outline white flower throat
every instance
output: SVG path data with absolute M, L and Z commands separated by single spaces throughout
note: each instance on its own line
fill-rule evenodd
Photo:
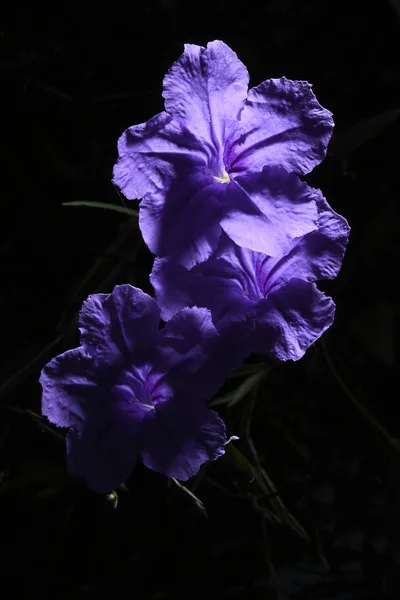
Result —
M 230 178 L 228 174 L 224 169 L 223 172 L 221 176 L 214 176 L 214 179 L 219 182 L 222 183 L 228 183 L 230 182 Z

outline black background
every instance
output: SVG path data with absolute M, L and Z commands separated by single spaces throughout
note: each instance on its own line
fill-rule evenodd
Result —
M 394 329 L 398 320 L 399 224 L 399 120 L 392 111 L 400 106 L 400 10 L 398 2 L 258 0 L 210 0 L 194 3 L 172 0 L 131 2 L 11 5 L 1 27 L 2 127 L 1 230 L 0 245 L 2 338 L 0 436 L 0 511 L 2 555 L 0 593 L 10 599 L 20 590 L 70 597 L 129 593 L 138 598 L 211 597 L 276 598 L 279 586 L 283 598 L 395 598 L 400 566 L 399 471 L 398 351 Z M 118 137 L 127 126 L 143 122 L 163 109 L 161 89 L 163 75 L 188 42 L 203 45 L 216 38 L 229 44 L 248 68 L 252 87 L 267 78 L 283 76 L 310 81 L 319 102 L 334 113 L 336 128 L 327 158 L 306 180 L 322 189 L 332 207 L 347 218 L 353 230 L 340 277 L 320 286 L 337 301 L 337 320 L 325 337 L 297 364 L 277 365 L 258 395 L 253 435 L 263 466 L 275 482 L 286 504 L 312 538 L 311 550 L 284 524 L 273 526 L 255 504 L 254 485 L 225 461 L 217 462 L 195 490 L 208 509 L 207 519 L 183 492 L 158 475 L 137 467 L 127 492 L 121 492 L 117 509 L 65 474 L 63 444 L 40 429 L 24 408 L 40 413 L 39 371 L 50 357 L 75 343 L 74 313 L 88 293 L 110 291 L 115 284 L 129 281 L 151 292 L 147 278 L 153 259 L 140 241 L 134 222 L 122 215 L 101 209 L 64 207 L 63 201 L 96 201 L 124 205 L 110 181 Z M 245 401 L 226 417 L 232 435 L 248 409 Z M 254 462 L 245 439 L 237 447 Z M 86 278 L 95 260 L 103 259 L 94 275 Z M 42 350 L 62 333 L 64 339 L 41 354 Z M 301 584 L 289 591 L 289 581 L 297 577 Z M 388 441 L 377 422 L 395 439 Z

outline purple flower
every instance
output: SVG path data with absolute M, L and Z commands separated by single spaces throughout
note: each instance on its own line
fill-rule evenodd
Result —
M 318 214 L 316 230 L 292 239 L 277 227 L 270 241 L 275 250 L 273 256 L 240 247 L 225 235 L 221 236 L 218 248 L 212 257 L 188 271 L 170 259 L 156 258 L 150 279 L 155 290 L 163 319 L 168 320 L 184 306 L 206 306 L 211 310 L 214 323 L 222 336 L 231 331 L 232 322 L 236 329 L 241 322 L 247 327 L 247 339 L 243 338 L 243 343 L 248 344 L 251 351 L 262 353 L 281 360 L 301 358 L 307 349 L 333 322 L 335 307 L 334 302 L 317 289 L 314 281 L 334 278 L 340 269 L 349 234 L 349 228 L 345 219 L 332 211 L 320 192 L 298 182 L 293 188 L 293 194 L 300 192 L 314 203 Z
M 209 311 L 203 308 L 186 308 L 176 315 L 159 331 L 159 311 L 155 300 L 140 290 L 129 285 L 115 286 L 112 294 L 92 294 L 83 304 L 79 319 L 81 346 L 63 353 L 50 361 L 42 371 L 40 381 L 43 389 L 42 412 L 56 426 L 69 428 L 67 439 L 67 459 L 70 472 L 85 478 L 90 488 L 104 494 L 122 483 L 131 473 L 139 452 L 147 467 L 183 481 L 196 474 L 205 461 L 216 459 L 223 454 L 226 441 L 225 426 L 216 413 L 206 408 L 205 402 L 222 384 L 226 376 L 238 365 L 219 360 L 219 369 L 214 366 L 213 353 L 224 355 L 224 344 L 212 323 Z M 212 360 L 212 369 L 207 365 Z
M 187 44 L 182 56 L 174 64 L 164 78 L 163 91 L 166 109 L 145 123 L 128 128 L 118 141 L 119 159 L 114 168 L 113 181 L 129 199 L 141 198 L 139 224 L 146 243 L 153 253 L 161 257 L 170 257 L 188 268 L 207 259 L 216 248 L 223 230 L 240 246 L 271 254 L 271 248 L 266 242 L 271 215 L 263 210 L 271 203 L 277 202 L 277 198 L 268 196 L 270 190 L 262 177 L 250 173 L 260 172 L 264 166 L 279 167 L 300 174 L 308 173 L 324 158 L 333 127 L 332 115 L 318 103 L 307 82 L 282 79 L 269 79 L 248 91 L 248 72 L 234 52 L 221 41 L 213 41 L 204 47 Z M 316 214 L 302 213 L 302 203 L 297 205 L 296 224 L 290 217 L 290 210 L 281 199 L 279 228 L 289 236 L 302 235 L 315 229 Z

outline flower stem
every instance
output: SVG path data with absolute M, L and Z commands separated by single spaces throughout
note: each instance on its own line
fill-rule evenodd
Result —
M 386 442 L 393 449 L 398 453 L 400 453 L 400 446 L 399 441 L 390 434 L 381 423 L 380 424 L 377 420 L 353 394 L 342 379 L 331 360 L 324 341 L 320 339 L 320 346 L 325 360 L 332 374 L 347 397 L 363 417 L 380 435 Z

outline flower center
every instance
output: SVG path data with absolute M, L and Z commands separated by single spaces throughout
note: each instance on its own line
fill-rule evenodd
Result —
M 230 178 L 228 173 L 224 169 L 221 176 L 214 176 L 214 179 L 219 182 L 222 183 L 228 183 L 230 182 Z
M 142 374 L 139 369 L 133 367 L 131 371 L 124 371 L 121 375 L 120 379 L 116 387 L 118 390 L 124 397 L 127 402 L 140 402 L 146 412 L 154 410 L 154 406 L 151 394 L 147 388 Z

